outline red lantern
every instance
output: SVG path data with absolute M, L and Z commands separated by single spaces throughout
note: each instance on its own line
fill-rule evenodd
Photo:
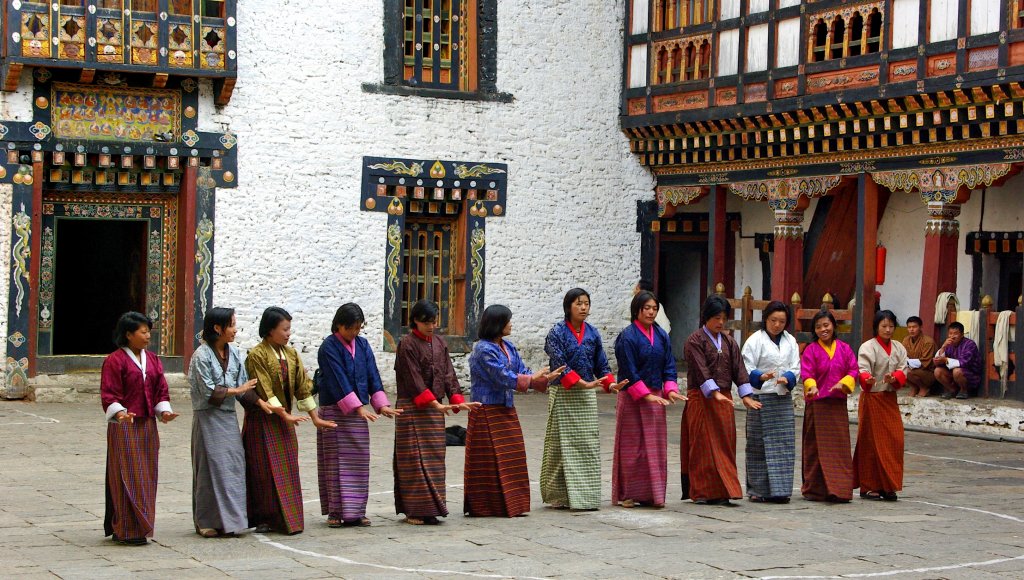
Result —
M 885 282 L 886 260 L 887 251 L 885 247 L 879 244 L 876 249 L 876 272 L 875 285 L 883 285 Z

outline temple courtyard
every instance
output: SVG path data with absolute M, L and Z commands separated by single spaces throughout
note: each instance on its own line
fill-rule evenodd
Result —
M 306 530 L 300 535 L 252 534 L 230 539 L 204 539 L 195 534 L 191 518 L 190 411 L 184 397 L 174 397 L 180 418 L 161 428 L 162 441 L 156 527 L 153 541 L 146 547 L 121 546 L 103 537 L 105 428 L 98 402 L 57 404 L 0 402 L 0 477 L 4 495 L 0 507 L 0 578 L 275 578 L 753 578 L 1024 578 L 1024 445 L 908 432 L 905 487 L 897 503 L 856 500 L 846 505 L 824 505 L 796 498 L 788 505 L 754 504 L 741 500 L 736 508 L 701 506 L 679 500 L 678 437 L 681 404 L 669 410 L 669 501 L 664 509 L 605 507 L 593 513 L 545 509 L 536 480 L 540 472 L 547 403 L 546 395 L 517 396 L 533 482 L 533 512 L 512 520 L 468 518 L 461 516 L 463 447 L 448 447 L 448 502 L 453 514 L 439 526 L 408 526 L 394 513 L 392 474 L 393 423 L 383 418 L 371 426 L 372 452 L 369 528 L 329 529 L 319 511 L 314 428 L 300 424 L 300 462 L 306 511 Z M 614 398 L 600 396 L 604 495 L 609 498 L 614 427 Z M 743 412 L 737 411 L 740 476 L 743 480 Z M 449 423 L 466 424 L 464 414 L 450 418 Z

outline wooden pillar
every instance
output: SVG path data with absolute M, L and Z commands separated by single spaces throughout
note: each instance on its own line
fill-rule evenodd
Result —
M 776 222 L 774 229 L 774 251 L 772 261 L 771 299 L 787 303 L 795 293 L 803 295 L 804 230 L 802 226 L 804 210 L 809 203 L 808 197 L 800 196 L 796 208 L 789 210 L 775 210 L 774 215 Z
M 28 344 L 29 348 L 28 363 L 28 377 L 35 377 L 37 373 L 38 338 L 39 285 L 41 266 L 42 209 L 42 189 L 44 178 L 44 172 L 42 158 L 34 153 L 34 161 L 32 167 L 32 188 L 31 233 L 28 290 Z
M 176 290 L 177 301 L 175 328 L 175 341 L 178 346 L 175 350 L 181 353 L 183 360 L 183 370 L 187 375 L 189 362 L 194 351 L 196 327 L 194 314 L 195 296 L 196 215 L 195 206 L 198 168 L 190 164 L 186 167 L 182 177 L 178 200 L 178 240 Z
M 876 255 L 878 220 L 878 187 L 869 174 L 859 174 L 858 180 L 857 239 L 857 265 L 855 294 L 856 302 L 853 318 L 852 340 L 862 342 L 869 339 L 873 334 L 873 321 L 876 303 L 875 295 Z M 859 343 L 850 345 L 855 348 L 859 347 Z
M 962 207 L 956 203 L 928 202 L 927 209 L 929 216 L 925 226 L 925 242 L 919 313 L 923 321 L 922 332 L 937 339 L 934 319 L 936 314 L 936 300 L 940 292 L 955 292 L 957 285 L 957 271 L 956 264 L 959 239 L 959 224 L 956 218 L 960 213 Z
M 726 238 L 728 226 L 726 216 L 726 203 L 727 187 L 713 184 L 710 188 L 709 232 L 708 271 L 710 275 L 708 281 L 707 289 L 709 296 L 713 291 L 715 284 L 727 282 L 726 269 Z M 726 294 L 733 294 L 733 289 L 726 287 Z

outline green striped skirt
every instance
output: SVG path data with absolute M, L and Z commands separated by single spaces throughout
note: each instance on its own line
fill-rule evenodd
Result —
M 549 407 L 540 482 L 543 501 L 554 506 L 568 507 L 574 509 L 596 509 L 600 506 L 601 492 L 600 446 L 596 392 L 592 389 L 565 389 L 556 384 L 549 392 Z

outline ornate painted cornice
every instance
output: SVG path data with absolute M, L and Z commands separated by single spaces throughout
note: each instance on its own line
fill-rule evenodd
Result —
M 823 196 L 840 184 L 842 180 L 841 176 L 833 176 L 798 177 L 734 183 L 727 185 L 733 193 L 746 200 L 767 200 L 772 209 L 778 211 L 790 211 L 795 210 L 800 196 L 811 198 Z
M 674 206 L 687 205 L 695 201 L 701 197 L 704 188 L 697 186 L 660 186 L 656 188 L 656 197 L 658 205 L 658 216 L 664 218 L 669 205 Z
M 925 203 L 934 202 L 953 203 L 961 186 L 971 190 L 981 186 L 990 186 L 997 180 L 1011 172 L 1011 163 L 998 163 L 996 164 L 985 164 L 876 172 L 871 174 L 875 182 L 894 191 L 910 192 L 916 189 Z

